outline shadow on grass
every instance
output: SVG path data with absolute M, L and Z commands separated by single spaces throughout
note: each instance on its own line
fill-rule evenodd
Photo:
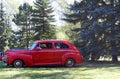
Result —
M 120 62 L 116 62 L 106 61 L 98 61 L 94 62 L 84 62 L 81 64 L 76 65 L 76 69 L 77 67 L 86 68 L 86 70 L 89 70 L 99 68 L 97 69 L 106 68 L 111 68 L 120 69 Z
M 64 76 L 64 75 L 68 75 L 68 73 L 62 72 L 54 72 L 53 74 L 51 70 L 51 73 L 34 73 L 26 72 L 18 74 L 13 76 L 1 78 L 4 79 L 44 79 L 42 78 L 47 79 L 65 79 Z

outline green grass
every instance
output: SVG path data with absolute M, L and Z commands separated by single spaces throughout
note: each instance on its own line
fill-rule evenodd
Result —
M 72 68 L 58 67 L 53 66 L 47 67 L 29 67 L 31 68 L 27 67 L 18 69 L 6 66 L 4 66 L 1 62 L 0 65 L 0 79 L 120 79 L 120 65 L 119 63 L 115 64 L 109 63 L 103 62 L 105 63 L 99 62 L 101 63 L 85 63 L 78 65 L 77 66 Z

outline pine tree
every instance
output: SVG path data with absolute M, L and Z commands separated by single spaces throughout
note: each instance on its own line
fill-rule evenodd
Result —
M 14 34 L 16 34 L 16 38 L 18 38 L 18 44 L 20 44 L 22 48 L 23 47 L 27 47 L 28 48 L 30 40 L 31 35 L 30 31 L 31 27 L 30 28 L 31 24 L 31 20 L 30 22 L 31 18 L 32 10 L 32 6 L 31 6 L 27 3 L 25 3 L 19 6 L 19 13 L 18 13 L 15 15 L 13 20 L 17 26 L 18 25 L 20 28 L 21 29 Z
M 0 51 L 3 51 L 9 49 L 10 45 L 10 43 L 11 33 L 12 29 L 10 25 L 10 21 L 9 14 L 4 11 L 3 12 L 3 8 L 6 6 L 3 6 L 3 4 L 1 0 L 0 9 Z
M 112 55 L 112 57 L 113 61 L 117 61 L 117 55 L 120 55 L 119 49 L 120 45 L 120 27 L 120 15 L 119 17 L 120 11 L 120 0 L 83 0 L 80 2 L 75 1 L 73 5 L 70 5 L 69 9 L 70 9 L 72 13 L 70 14 L 65 14 L 66 18 L 65 20 L 69 22 L 75 23 L 80 22 L 82 23 L 80 28 L 78 29 L 77 29 L 80 33 L 78 37 L 80 42 L 83 44 L 83 48 L 85 52 L 85 57 L 87 56 L 91 56 L 90 59 L 92 60 L 96 60 L 101 56 Z
M 34 40 L 45 39 L 50 39 L 55 38 L 55 33 L 54 35 L 55 32 L 54 25 L 51 23 L 55 21 L 53 17 L 55 16 L 51 13 L 53 13 L 53 10 L 51 6 L 50 5 L 49 1 L 47 0 L 36 0 L 36 2 L 34 2 L 34 5 L 35 9 L 33 11 L 32 18 L 33 16 L 32 21 L 33 25 L 34 25 L 33 29 L 34 33 Z
M 0 7 L 0 34 L 1 36 L 4 31 L 4 20 L 3 15 L 4 13 L 3 8 L 3 4 L 1 0 Z

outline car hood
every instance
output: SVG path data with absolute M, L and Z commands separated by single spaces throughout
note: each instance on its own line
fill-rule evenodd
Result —
M 11 50 L 7 50 L 6 49 L 5 54 L 14 53 L 24 53 L 28 51 L 28 49 L 9 49 Z

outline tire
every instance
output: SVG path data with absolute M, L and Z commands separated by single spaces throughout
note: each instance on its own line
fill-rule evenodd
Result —
M 72 59 L 70 58 L 66 60 L 65 65 L 67 67 L 73 67 L 75 65 L 75 61 Z
M 19 68 L 23 67 L 23 61 L 18 59 L 19 60 L 15 60 L 13 63 L 13 65 L 15 68 Z

